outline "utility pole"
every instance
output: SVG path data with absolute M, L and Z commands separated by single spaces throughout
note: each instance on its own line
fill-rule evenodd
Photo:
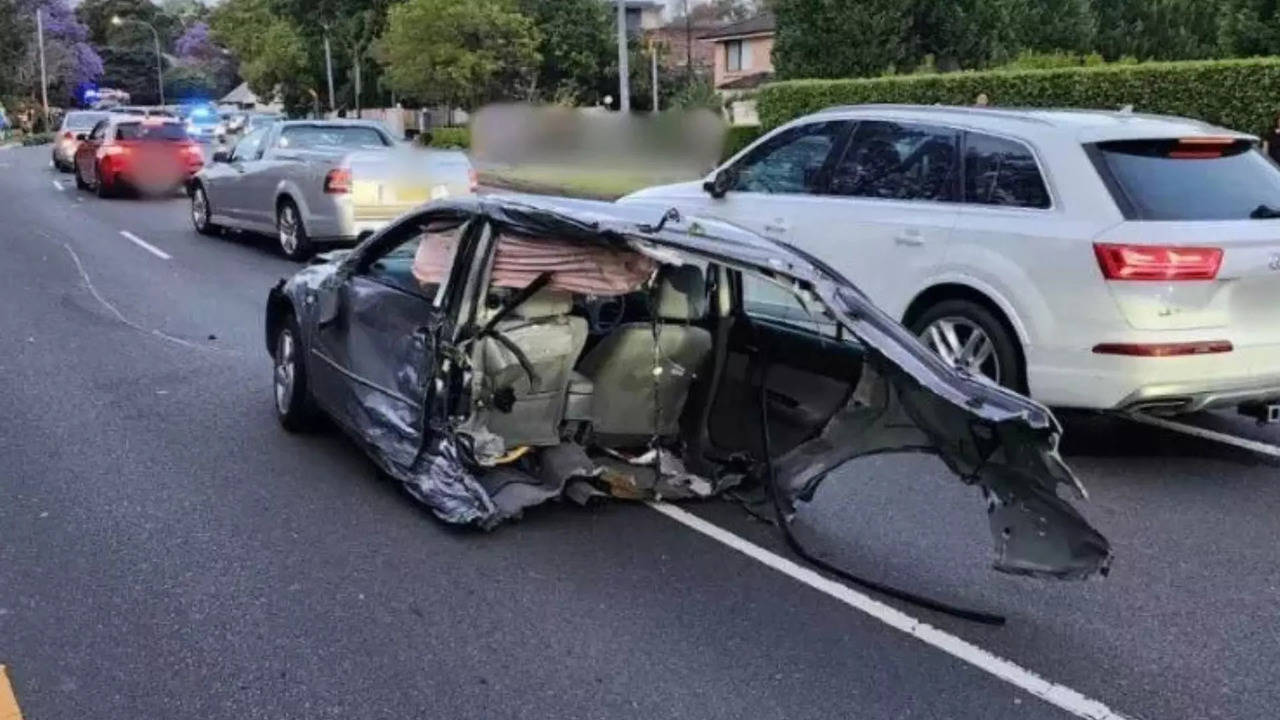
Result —
M 328 90 L 329 108 L 331 112 L 335 110 L 334 87 L 332 66 L 331 49 L 327 25 L 324 26 L 324 46 L 326 69 Z
M 687 83 L 691 85 L 694 77 L 692 41 L 692 21 L 690 13 L 690 5 L 689 0 L 684 0 L 685 29 L 686 51 L 686 65 Z
M 38 45 L 40 60 L 41 88 L 45 130 L 48 131 L 49 119 L 49 112 L 47 96 L 47 81 L 43 33 L 42 9 L 37 7 L 36 13 L 38 40 Z
M 356 117 L 360 118 L 362 85 L 361 80 L 361 54 L 358 48 L 354 54 L 353 73 Z
M 659 97 L 658 74 L 657 51 L 657 45 L 651 40 L 649 44 L 651 59 L 652 106 L 652 110 L 655 114 L 659 112 Z
M 619 76 L 619 105 L 621 113 L 629 113 L 631 108 L 629 86 L 628 50 L 626 20 L 626 5 L 625 0 L 617 0 L 617 33 Z

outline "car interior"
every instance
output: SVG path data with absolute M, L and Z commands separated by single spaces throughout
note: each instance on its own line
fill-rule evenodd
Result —
M 552 238 L 518 238 L 522 244 L 543 242 L 560 269 L 542 273 L 543 259 L 527 253 L 516 257 L 502 248 L 514 239 L 500 234 L 475 296 L 469 343 L 464 344 L 471 366 L 468 401 L 459 431 L 468 464 L 501 511 L 514 516 L 524 507 L 563 494 L 576 499 L 594 496 L 673 497 L 712 494 L 740 481 L 747 466 L 761 455 L 760 402 L 767 402 L 772 452 L 778 457 L 816 435 L 849 400 L 861 376 L 862 348 L 783 280 L 690 258 L 675 262 L 653 260 L 632 250 L 609 249 L 610 257 L 623 253 L 631 274 L 621 283 L 617 272 L 596 280 L 590 254 L 604 251 Z M 393 258 L 401 283 L 412 277 L 427 292 L 436 293 L 458 241 L 447 233 L 423 234 L 409 270 L 404 252 Z

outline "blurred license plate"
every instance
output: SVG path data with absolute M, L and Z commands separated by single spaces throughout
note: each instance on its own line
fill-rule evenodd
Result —
M 430 189 L 425 186 L 397 186 L 394 193 L 397 203 L 413 203 L 418 204 L 427 202 L 431 197 Z

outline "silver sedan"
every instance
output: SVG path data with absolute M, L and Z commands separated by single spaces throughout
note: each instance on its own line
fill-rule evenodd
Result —
M 326 244 L 350 244 L 374 232 L 402 214 L 430 200 L 473 194 L 476 177 L 466 156 L 460 152 L 422 149 L 397 140 L 380 124 L 371 122 L 303 120 L 278 122 L 249 132 L 230 149 L 215 150 L 211 162 L 189 183 L 192 222 L 199 233 L 216 234 L 226 228 L 276 235 L 282 254 L 301 261 Z

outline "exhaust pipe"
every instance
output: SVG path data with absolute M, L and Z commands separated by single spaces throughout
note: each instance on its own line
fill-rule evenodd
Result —
M 1238 412 L 1242 415 L 1252 418 L 1260 425 L 1280 424 L 1280 401 L 1273 401 L 1269 402 L 1259 402 L 1245 403 L 1238 406 Z

